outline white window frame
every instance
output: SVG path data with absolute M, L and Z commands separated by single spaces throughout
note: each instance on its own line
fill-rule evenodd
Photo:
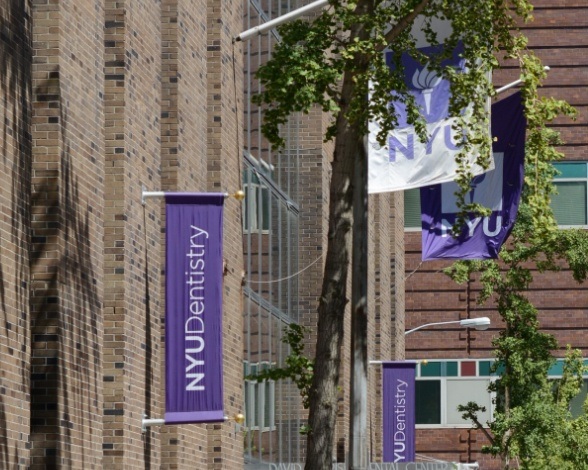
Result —
M 421 232 L 423 227 L 419 224 L 418 226 L 413 226 L 407 227 L 406 224 L 406 220 L 404 220 L 404 231 L 407 232 Z M 415 191 L 419 192 L 421 188 L 415 188 L 408 190 L 404 190 L 404 196 L 406 199 L 406 193 L 409 191 Z M 419 211 L 419 221 L 420 219 L 420 209 Z M 405 212 L 403 212 L 403 217 L 405 217 Z M 419 200 L 420 198 L 420 192 L 419 194 Z
M 270 187 L 264 183 L 264 178 L 267 177 L 271 178 L 274 170 L 274 166 L 261 159 L 256 158 L 248 152 L 246 152 L 247 159 L 251 162 L 245 166 L 245 171 L 249 173 L 248 177 L 245 177 L 242 185 L 245 196 L 243 203 L 243 214 L 242 221 L 244 234 L 255 233 L 268 234 L 270 230 L 270 217 L 272 198 L 272 193 Z M 267 222 L 264 215 L 267 210 Z
M 421 364 L 417 369 L 418 373 L 416 379 L 418 381 L 440 381 L 440 423 L 436 424 L 416 424 L 417 429 L 459 428 L 471 428 L 473 423 L 466 421 L 460 424 L 448 423 L 448 382 L 471 381 L 478 381 L 483 382 L 485 391 L 487 387 L 499 377 L 495 374 L 489 375 L 484 374 L 480 376 L 480 369 L 481 363 L 489 361 L 491 362 L 495 359 L 446 358 L 448 359 L 430 360 L 427 365 Z M 422 368 L 436 363 L 445 364 L 452 363 L 456 363 L 457 371 L 457 375 L 439 375 L 422 375 Z M 482 424 L 486 425 L 486 421 L 492 421 L 494 416 L 496 392 L 487 392 L 488 396 L 488 401 L 480 402 L 480 398 L 473 397 L 465 399 L 462 405 L 466 405 L 468 401 L 476 401 L 479 405 L 487 407 L 488 417 L 482 420 Z M 475 375 L 461 375 L 462 365 L 465 362 L 475 362 Z
M 486 387 L 492 382 L 496 380 L 496 377 L 490 376 L 478 377 L 480 376 L 452 376 L 450 377 L 429 376 L 425 377 L 417 377 L 417 381 L 440 381 L 440 399 L 441 403 L 440 412 L 440 424 L 416 424 L 417 429 L 457 428 L 472 428 L 472 422 L 465 422 L 462 424 L 452 423 L 448 423 L 448 395 L 447 386 L 448 382 L 471 381 L 475 381 L 484 382 Z M 494 415 L 495 403 L 495 392 L 488 392 L 489 398 L 489 410 L 487 402 L 483 404 L 478 402 L 482 406 L 486 406 L 489 413 L 489 419 L 484 419 L 482 424 L 486 425 L 485 421 L 492 421 Z M 471 401 L 476 401 L 473 397 Z M 467 403 L 461 403 L 464 405 Z
M 269 234 L 270 220 L 265 221 L 265 210 L 269 213 L 269 209 L 271 202 L 271 192 L 270 188 L 262 183 L 252 182 L 243 184 L 243 190 L 245 193 L 243 223 L 243 229 L 244 233 L 256 233 Z
M 271 431 L 276 429 L 275 411 L 276 407 L 276 402 L 275 381 L 270 380 L 259 382 L 255 380 L 246 380 L 244 386 L 246 390 L 245 397 L 245 420 L 244 427 L 248 430 Z M 261 370 L 264 368 L 271 367 L 273 364 L 267 361 L 263 361 L 256 363 L 249 363 L 245 361 L 246 370 L 251 370 L 251 366 L 257 366 L 257 370 Z M 266 404 L 270 416 L 266 418 Z M 255 411 L 257 407 L 257 414 Z
M 564 164 L 568 163 L 572 164 L 576 163 L 583 163 L 586 168 L 586 173 L 584 177 L 571 177 L 567 178 L 565 177 L 555 176 L 553 180 L 554 184 L 557 186 L 558 183 L 579 183 L 577 182 L 584 183 L 586 190 L 586 198 L 585 205 L 587 214 L 585 214 L 587 221 L 588 219 L 588 162 L 584 161 L 563 161 L 561 162 L 557 162 L 557 164 Z M 558 227 L 562 229 L 577 228 L 581 229 L 584 228 L 588 228 L 588 224 L 584 224 L 562 225 L 558 224 Z
M 494 382 L 500 377 L 499 373 L 494 372 L 489 375 L 480 375 L 480 367 L 481 363 L 489 361 L 491 362 L 495 359 L 451 359 L 429 360 L 427 364 L 456 362 L 458 374 L 461 372 L 461 363 L 466 362 L 476 362 L 476 375 L 420 375 L 422 364 L 417 368 L 419 372 L 416 378 L 417 381 L 440 381 L 440 424 L 416 424 L 416 429 L 464 428 L 471 428 L 473 424 L 466 422 L 459 424 L 454 424 L 448 423 L 448 396 L 447 383 L 461 381 L 484 381 L 486 391 L 489 384 Z M 489 396 L 489 418 L 482 419 L 482 424 L 486 426 L 486 421 L 493 421 L 495 410 L 496 392 L 488 392 Z M 561 379 L 561 374 L 548 373 L 548 379 Z M 584 384 L 588 389 L 588 373 L 583 375 Z M 486 406 L 485 402 L 480 404 L 479 400 L 472 399 L 468 401 L 476 401 L 482 406 Z M 562 363 L 564 358 L 557 358 L 557 362 Z M 588 394 L 588 390 L 580 393 Z M 583 363 L 587 365 L 588 359 Z M 459 403 L 464 405 L 467 403 Z

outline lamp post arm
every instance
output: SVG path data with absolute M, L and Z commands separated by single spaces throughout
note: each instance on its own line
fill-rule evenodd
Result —
M 406 331 L 405 330 L 405 335 L 407 335 L 415 331 L 431 326 L 443 325 L 450 324 L 458 324 L 461 322 L 458 320 L 456 321 L 437 322 L 424 324 L 410 330 Z

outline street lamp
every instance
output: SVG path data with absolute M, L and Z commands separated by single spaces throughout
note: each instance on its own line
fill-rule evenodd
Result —
M 477 318 L 465 319 L 455 321 L 437 322 L 430 323 L 424 324 L 410 330 L 405 331 L 405 336 L 415 331 L 431 326 L 451 324 L 458 324 L 462 327 L 467 328 L 474 328 L 477 330 L 485 330 L 489 327 L 491 322 L 488 317 L 481 317 Z

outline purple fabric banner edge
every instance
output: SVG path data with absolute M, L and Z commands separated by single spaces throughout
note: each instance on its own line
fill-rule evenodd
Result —
M 166 424 L 186 424 L 197 423 L 220 422 L 225 421 L 225 416 L 223 410 L 219 411 L 195 412 L 175 412 L 165 413 L 164 417 Z

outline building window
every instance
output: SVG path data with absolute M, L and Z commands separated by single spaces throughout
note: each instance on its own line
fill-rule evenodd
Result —
M 503 370 L 500 366 L 496 372 L 491 372 L 494 361 L 486 359 L 480 360 L 465 359 L 461 360 L 440 360 L 424 361 L 418 364 L 415 390 L 416 398 L 416 425 L 421 428 L 442 427 L 471 427 L 471 422 L 462 419 L 457 407 L 472 401 L 486 408 L 486 412 L 477 414 L 481 423 L 492 421 L 494 406 L 493 401 L 495 394 L 488 391 L 489 384 L 499 376 Z M 583 405 L 588 395 L 588 375 L 585 376 L 582 388 L 577 396 L 573 398 L 570 404 L 570 410 L 574 418 L 584 414 Z M 548 378 L 561 378 L 563 371 L 564 359 L 557 359 L 548 371 Z M 588 368 L 588 358 L 583 363 Z
M 253 166 L 246 166 L 243 175 L 243 190 L 245 193 L 245 198 L 243 202 L 243 228 L 245 233 L 250 233 L 257 232 L 268 233 L 270 226 L 270 216 L 271 194 L 269 186 L 265 182 L 265 177 L 271 177 L 271 169 L 269 165 L 263 161 Z M 256 161 L 252 156 L 250 159 Z
M 421 217 L 420 194 L 420 188 L 414 188 L 416 189 L 404 190 L 404 225 L 407 230 L 421 230 Z
M 275 429 L 275 382 L 272 380 L 258 382 L 254 380 L 245 380 L 244 391 L 245 389 L 245 427 L 249 430 L 256 430 L 267 431 Z M 251 363 L 244 361 L 244 373 L 245 377 L 257 374 L 259 371 L 266 370 L 271 366 L 269 362 Z
M 555 218 L 559 226 L 566 227 L 588 226 L 588 162 L 559 162 L 554 164 L 559 173 L 554 179 L 558 194 L 552 196 L 552 201 L 551 205 L 554 213 Z
M 486 408 L 485 412 L 478 414 L 480 422 L 484 423 L 492 419 L 492 394 L 487 390 L 490 383 L 490 378 L 438 378 L 436 379 L 418 379 L 416 383 L 416 424 L 423 427 L 438 426 L 471 426 L 471 422 L 462 418 L 462 413 L 458 411 L 458 406 L 473 401 Z
M 588 162 L 558 162 L 553 165 L 559 173 L 553 180 L 558 193 L 552 196 L 551 206 L 556 220 L 560 227 L 588 227 Z M 404 191 L 405 204 L 404 208 L 405 224 L 405 229 L 410 230 L 421 229 L 420 188 Z
M 578 395 L 573 398 L 570 403 L 570 411 L 573 417 L 576 418 L 584 415 L 584 404 L 588 396 L 588 380 L 584 379 L 582 387 Z
M 464 405 L 471 401 L 475 402 L 486 408 L 485 412 L 478 415 L 481 422 L 484 423 L 492 419 L 493 404 L 492 400 L 493 396 L 487 389 L 493 377 L 489 374 L 491 361 L 463 360 L 454 360 L 450 361 L 431 361 L 419 363 L 416 385 L 416 424 L 420 427 L 441 427 L 445 426 L 458 427 L 470 427 L 472 423 L 462 418 L 462 414 L 457 409 L 459 405 Z
M 442 423 L 441 416 L 441 380 L 417 380 L 415 385 L 416 403 L 416 423 L 425 425 L 426 424 L 438 425 Z

